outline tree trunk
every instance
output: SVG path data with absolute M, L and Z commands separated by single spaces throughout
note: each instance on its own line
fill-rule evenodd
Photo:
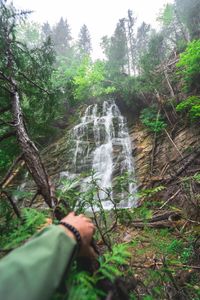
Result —
M 19 96 L 17 91 L 17 87 L 14 80 L 10 79 L 12 83 L 11 103 L 12 107 L 12 111 L 14 120 L 14 124 L 16 131 L 17 138 L 20 146 L 22 150 L 27 167 L 31 174 L 38 188 L 39 193 L 43 196 L 45 201 L 49 207 L 53 207 L 53 197 L 49 182 L 49 179 L 43 164 L 41 160 L 37 149 L 34 143 L 30 140 L 25 128 L 23 120 L 22 109 L 21 111 Z

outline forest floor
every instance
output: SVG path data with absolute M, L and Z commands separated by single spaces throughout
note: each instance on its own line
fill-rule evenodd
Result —
M 125 273 L 129 279 L 130 289 L 134 290 L 135 299 L 196 299 L 200 299 L 200 288 L 199 284 L 200 280 L 200 239 L 199 235 L 200 227 L 200 223 L 192 224 L 187 220 L 180 217 L 176 221 L 169 217 L 167 223 L 158 221 L 160 226 L 156 226 L 156 222 L 150 223 L 147 219 L 143 220 L 143 224 L 142 228 L 137 228 L 137 222 L 131 221 L 130 214 L 134 215 L 130 210 L 129 215 L 129 220 L 126 218 L 121 219 L 119 225 L 115 228 L 114 237 L 116 243 L 127 243 L 131 254 L 130 258 L 130 262 Z M 165 216 L 167 211 L 160 211 L 159 216 Z M 149 220 L 155 219 L 153 215 Z M 137 210 L 144 209 L 142 207 Z M 151 211 L 152 214 L 156 213 Z

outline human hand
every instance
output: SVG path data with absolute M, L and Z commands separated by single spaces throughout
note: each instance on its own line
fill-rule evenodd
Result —
M 79 232 L 81 237 L 82 244 L 81 242 L 81 250 L 80 248 L 79 256 L 83 256 L 96 257 L 96 254 L 92 246 L 91 247 L 91 242 L 93 235 L 95 231 L 95 227 L 91 220 L 87 217 L 82 214 L 76 216 L 74 212 L 71 212 L 65 217 L 60 221 L 63 222 L 70 224 L 76 228 Z M 62 225 L 61 225 L 64 229 L 68 236 L 76 240 L 74 235 L 72 232 Z

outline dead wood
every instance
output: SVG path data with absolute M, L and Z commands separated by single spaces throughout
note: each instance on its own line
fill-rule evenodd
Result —
M 157 210 L 159 211 L 171 201 L 180 193 L 181 189 L 180 189 L 175 192 L 177 193 L 175 193 L 168 199 L 166 199 L 168 200 L 164 202 L 164 204 Z
M 142 228 L 146 227 L 153 228 L 167 228 L 174 227 L 176 221 L 181 219 L 181 214 L 178 212 L 171 211 L 167 211 L 161 214 L 158 214 L 154 216 L 150 219 L 143 220 L 141 219 L 133 220 L 135 221 L 130 224 L 131 225 L 136 228 Z
M 181 214 L 179 212 L 169 211 L 165 211 L 162 213 L 158 214 L 154 213 L 157 215 L 155 215 L 151 218 L 150 219 L 146 219 L 145 222 L 151 222 L 151 223 L 159 221 L 168 220 L 170 218 L 176 219 L 180 219 L 181 218 Z M 141 222 L 145 221 L 141 219 L 137 219 L 133 221 L 135 222 L 133 223 Z
M 0 187 L 5 188 L 12 180 L 17 174 L 19 170 L 18 168 L 16 171 L 16 167 L 18 164 L 23 158 L 23 154 L 20 154 L 13 163 L 6 174 L 3 179 L 0 183 Z
M 22 111 L 21 109 L 19 97 L 15 81 L 11 78 L 12 88 L 11 100 L 14 125 L 16 129 L 17 138 L 24 155 L 24 159 L 26 163 L 27 167 L 35 182 L 38 188 L 38 190 L 44 198 L 45 201 L 50 208 L 53 204 L 53 197 L 52 192 L 50 187 L 49 178 L 44 167 L 37 149 L 34 143 L 30 139 L 28 135 L 24 124 Z
M 30 202 L 29 206 L 30 208 L 33 204 L 36 198 L 40 193 L 37 191 L 32 198 Z
M 16 215 L 20 220 L 21 218 L 21 214 L 17 206 L 11 196 L 8 192 L 3 190 L 3 191 L 0 192 L 0 195 L 5 195 L 10 203 L 10 204 L 12 207 Z
M 165 132 L 170 141 L 177 151 L 181 157 L 182 159 L 183 157 L 183 156 L 181 152 L 179 150 L 177 146 L 172 139 L 166 129 L 164 129 Z
M 193 155 L 191 155 L 187 161 L 188 162 L 183 163 L 182 165 L 171 178 L 164 180 L 165 185 L 166 184 L 170 184 L 173 181 L 186 170 L 189 165 L 191 165 L 191 164 L 200 154 L 200 148 L 199 148 L 194 151 Z
M 151 228 L 159 229 L 164 228 L 169 228 L 173 227 L 173 226 L 172 222 L 168 221 L 160 221 L 152 223 L 141 221 L 143 222 L 138 222 L 134 223 L 136 222 L 131 223 L 132 226 L 136 228 L 142 228 L 142 229 L 146 227 Z

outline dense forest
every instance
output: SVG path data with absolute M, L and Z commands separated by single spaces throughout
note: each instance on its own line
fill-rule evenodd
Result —
M 102 36 L 101 43 L 104 59 L 92 60 L 92 40 L 86 24 L 81 27 L 77 41 L 72 37 L 70 25 L 66 19 L 62 18 L 54 25 L 33 23 L 29 19 L 31 12 L 18 10 L 11 4 L 4 0 L 0 0 L 0 246 L 0 256 L 4 256 L 28 240 L 31 236 L 48 222 L 57 224 L 62 215 L 74 209 L 79 213 L 87 213 L 88 203 L 92 207 L 97 206 L 98 210 L 89 210 L 97 229 L 95 236 L 96 244 L 100 249 L 98 269 L 91 272 L 74 264 L 70 278 L 66 279 L 69 290 L 68 296 L 55 294 L 55 299 L 145 299 L 200 299 L 200 234 L 200 162 L 199 135 L 196 139 L 194 147 L 189 147 L 185 153 L 175 143 L 173 137 L 182 127 L 198 130 L 200 118 L 200 0 L 175 0 L 173 4 L 166 4 L 158 15 L 159 31 L 144 22 L 138 26 L 134 11 L 128 10 L 126 16 L 118 21 L 112 36 Z M 98 196 L 100 188 L 93 175 L 90 189 L 86 192 L 79 191 L 72 181 L 66 179 L 63 190 L 49 174 L 42 154 L 45 149 L 60 139 L 66 131 L 74 126 L 82 111 L 89 105 L 102 102 L 106 99 L 114 99 L 120 109 L 127 117 L 129 127 L 137 124 L 153 138 L 153 148 L 151 154 L 151 185 L 137 189 L 138 203 L 137 207 L 122 210 L 117 206 L 118 198 L 112 200 L 114 208 L 109 211 L 104 209 Z M 178 154 L 178 160 L 172 163 L 180 165 L 178 170 L 171 169 L 172 177 L 153 181 L 159 172 L 155 167 L 156 155 L 156 147 L 165 137 Z M 115 180 L 120 194 L 125 190 L 128 178 L 126 174 L 122 174 Z M 18 189 L 26 177 L 37 186 L 34 192 Z M 77 207 L 77 198 L 85 198 L 81 206 Z M 183 198 L 187 205 L 180 204 L 176 197 Z M 37 208 L 37 201 L 44 203 L 42 208 Z M 169 196 L 165 197 L 167 190 L 171 191 Z M 111 192 L 107 189 L 106 194 L 110 197 Z

